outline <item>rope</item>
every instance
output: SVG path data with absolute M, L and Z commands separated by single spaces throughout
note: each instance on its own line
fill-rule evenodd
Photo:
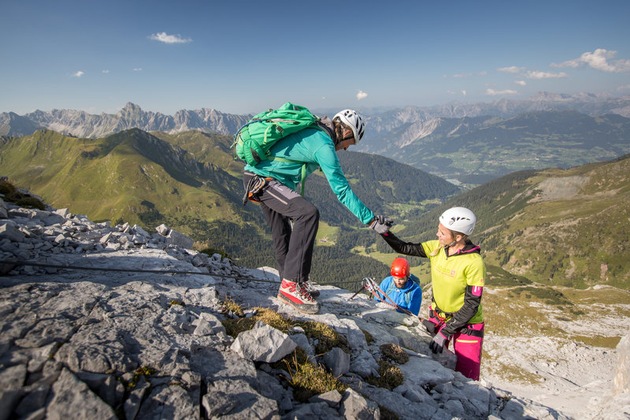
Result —
M 257 278 L 234 275 L 218 274 L 191 271 L 173 270 L 160 270 L 116 268 L 94 267 L 83 266 L 67 264 L 67 265 L 44 263 L 22 260 L 2 260 L 0 263 L 5 264 L 13 264 L 17 266 L 30 266 L 46 268 L 93 271 L 114 272 L 127 272 L 138 273 L 161 274 L 199 275 L 209 276 L 221 278 L 228 278 L 232 279 L 271 283 L 277 284 L 277 281 Z M 345 281 L 343 282 L 335 283 L 334 286 L 341 284 L 355 284 L 359 281 Z
M 130 272 L 139 273 L 162 274 L 202 275 L 223 278 L 228 278 L 253 281 L 277 283 L 277 281 L 261 279 L 253 277 L 249 277 L 230 275 L 208 273 L 191 271 L 171 270 L 159 270 L 137 269 L 115 268 L 94 267 L 71 265 L 67 265 L 40 263 L 30 261 L 12 260 L 2 260 L 0 263 L 7 264 L 13 264 L 19 266 L 30 266 L 48 268 L 95 271 L 114 272 Z

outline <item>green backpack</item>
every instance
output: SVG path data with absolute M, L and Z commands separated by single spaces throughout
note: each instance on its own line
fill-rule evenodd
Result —
M 289 135 L 311 126 L 317 128 L 317 123 L 320 119 L 304 107 L 287 102 L 277 109 L 272 109 L 255 115 L 252 119 L 239 129 L 235 136 L 234 141 L 231 147 L 235 147 L 236 156 L 250 165 L 255 165 L 264 160 L 272 159 L 269 150 L 276 142 Z

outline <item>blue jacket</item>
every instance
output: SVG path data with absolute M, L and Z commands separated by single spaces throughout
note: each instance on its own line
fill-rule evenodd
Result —
M 418 315 L 422 300 L 422 288 L 418 285 L 419 281 L 415 275 L 410 274 L 409 278 L 403 288 L 397 288 L 391 275 L 382 280 L 379 286 L 387 295 L 391 299 L 399 306 L 411 312 L 416 315 Z
M 264 160 L 254 166 L 246 165 L 245 170 L 264 177 L 271 177 L 295 191 L 302 175 L 302 169 L 305 163 L 308 175 L 320 167 L 337 199 L 364 224 L 371 222 L 375 214 L 358 198 L 352 190 L 342 170 L 333 141 L 329 135 L 322 130 L 307 128 L 284 138 L 270 148 L 271 155 L 281 158 L 272 160 Z

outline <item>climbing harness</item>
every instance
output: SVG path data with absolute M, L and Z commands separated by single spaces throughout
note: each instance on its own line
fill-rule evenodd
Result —
M 267 184 L 272 178 L 267 177 L 263 177 L 252 174 L 253 176 L 249 181 L 245 190 L 245 193 L 242 200 L 244 205 L 249 201 L 257 203 L 261 202 L 258 196 L 260 192 Z

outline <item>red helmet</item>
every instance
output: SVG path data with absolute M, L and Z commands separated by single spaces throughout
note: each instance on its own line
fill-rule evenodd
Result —
M 408 277 L 410 273 L 410 269 L 409 262 L 404 258 L 399 257 L 394 260 L 391 266 L 390 272 L 392 276 L 397 277 Z

